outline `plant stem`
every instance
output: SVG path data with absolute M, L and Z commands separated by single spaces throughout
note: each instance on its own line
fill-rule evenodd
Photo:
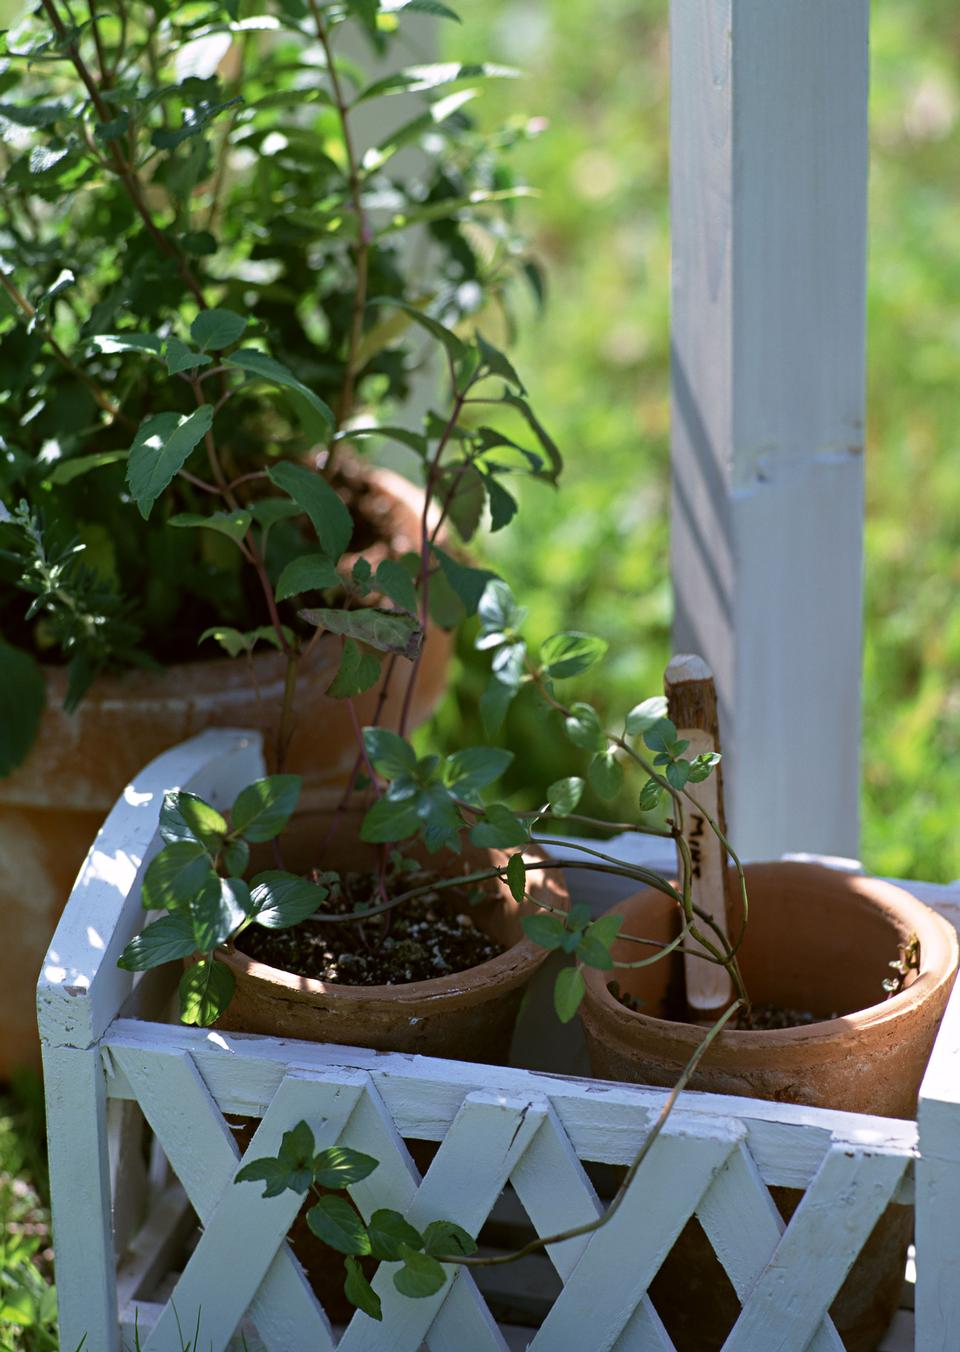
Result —
M 183 253 L 158 227 L 152 217 L 143 194 L 142 186 L 134 168 L 125 160 L 115 139 L 107 142 L 109 155 L 115 171 L 148 232 L 161 252 L 176 263 L 181 278 L 201 308 L 206 309 L 207 303 L 199 283 L 193 274 Z M 111 121 L 111 113 L 103 99 L 95 78 L 83 59 L 75 42 L 67 40 L 67 31 L 52 0 L 40 0 L 56 34 L 63 42 L 65 51 L 87 90 L 100 123 Z
M 604 1214 L 590 1222 L 544 1237 L 539 1237 L 511 1253 L 486 1256 L 438 1256 L 438 1261 L 467 1267 L 496 1266 L 514 1262 L 530 1254 L 567 1240 L 593 1233 L 611 1221 L 621 1206 L 642 1165 L 666 1123 L 676 1103 L 707 1051 L 741 1006 L 736 999 L 709 1030 L 688 1061 L 665 1101 L 654 1123 L 629 1168 L 619 1189 Z
M 367 298 L 371 236 L 368 221 L 363 204 L 361 178 L 349 120 L 349 108 L 336 67 L 330 36 L 317 0 L 307 0 L 326 59 L 329 77 L 347 161 L 348 188 L 357 230 L 355 253 L 356 281 L 343 382 L 336 410 L 334 433 L 346 422 L 353 410 L 358 373 L 358 357 L 362 336 L 363 321 Z M 328 480 L 332 479 L 336 456 L 336 442 L 331 438 L 325 473 Z
M 419 575 L 421 624 L 425 644 L 429 615 L 430 564 L 431 537 L 430 524 L 430 512 L 433 490 L 442 457 L 455 427 L 470 385 L 462 392 L 454 388 L 454 401 L 452 411 L 429 465 L 424 488 L 424 502 L 421 521 L 420 571 Z M 422 645 L 413 663 L 405 692 L 398 731 L 400 736 L 405 736 L 411 715 L 413 698 L 423 653 Z

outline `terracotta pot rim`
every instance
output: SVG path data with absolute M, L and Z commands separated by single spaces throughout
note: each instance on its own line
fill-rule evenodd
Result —
M 500 954 L 472 967 L 440 977 L 394 984 L 358 985 L 323 981 L 317 978 L 302 977 L 286 969 L 274 967 L 252 958 L 236 949 L 222 949 L 216 954 L 236 975 L 293 991 L 301 996 L 353 1004 L 372 1004 L 423 1003 L 484 990 L 489 986 L 509 984 L 513 978 L 525 979 L 532 967 L 538 966 L 548 957 L 547 950 L 525 937 Z M 527 858 L 546 858 L 545 852 L 535 849 L 522 851 Z M 491 850 L 491 855 L 496 856 L 504 852 Z
M 747 878 L 752 870 L 776 868 L 782 872 L 802 870 L 808 877 L 815 870 L 867 906 L 892 914 L 907 915 L 909 928 L 918 934 L 921 944 L 921 971 L 912 984 L 897 995 L 832 1019 L 787 1029 L 747 1030 L 724 1030 L 713 1044 L 718 1049 L 746 1051 L 780 1045 L 786 1048 L 837 1043 L 849 1037 L 852 1025 L 859 1029 L 874 1028 L 893 1022 L 912 1008 L 925 1002 L 931 995 L 954 977 L 960 956 L 957 931 L 937 913 L 904 888 L 880 878 L 844 873 L 822 865 L 792 861 L 768 861 L 744 865 Z M 603 1007 L 603 1017 L 613 1017 L 625 1028 L 657 1030 L 661 1037 L 666 1029 L 675 1040 L 689 1043 L 691 1050 L 703 1039 L 703 1027 L 627 1009 L 607 989 L 608 972 L 585 967 L 586 1001 Z M 605 914 L 627 914 L 639 898 L 653 894 L 656 889 L 644 888 L 610 908 Z

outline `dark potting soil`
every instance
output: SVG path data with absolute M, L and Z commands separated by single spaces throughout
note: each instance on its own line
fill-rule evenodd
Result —
M 306 977 L 351 986 L 392 985 L 444 977 L 479 965 L 506 951 L 482 931 L 473 920 L 470 893 L 451 889 L 442 893 L 427 893 L 377 917 L 351 924 L 307 921 L 289 930 L 272 931 L 255 926 L 244 932 L 237 947 L 254 960 Z M 344 915 L 375 904 L 370 876 L 346 875 L 344 891 L 332 894 L 323 909 Z M 417 881 L 412 875 L 403 881 L 405 887 L 415 886 Z
M 837 1013 L 818 1015 L 808 1010 L 803 1010 L 767 1003 L 752 1006 L 750 1022 L 741 1021 L 735 1025 L 741 1030 L 762 1031 L 781 1030 L 831 1021 L 839 1017 Z M 617 981 L 613 981 L 607 984 L 611 995 L 626 1008 L 634 1012 L 644 1012 L 644 1002 L 620 990 Z M 662 1011 L 660 1016 L 684 1022 L 683 1015 L 674 1010 L 670 1012 Z

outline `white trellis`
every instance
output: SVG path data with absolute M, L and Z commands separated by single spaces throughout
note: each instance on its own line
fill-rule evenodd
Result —
M 610 1225 L 550 1250 L 560 1292 L 538 1330 L 501 1330 L 490 1312 L 482 1280 L 456 1269 L 435 1298 L 411 1301 L 394 1291 L 386 1262 L 373 1280 L 385 1307 L 383 1325 L 358 1312 L 342 1334 L 333 1329 L 286 1242 L 300 1200 L 291 1193 L 264 1201 L 257 1186 L 233 1184 L 241 1156 L 224 1114 L 261 1119 L 246 1157 L 275 1152 L 283 1132 L 306 1119 L 320 1144 L 345 1143 L 376 1157 L 381 1167 L 350 1191 L 362 1214 L 393 1206 L 417 1224 L 445 1216 L 477 1232 L 509 1184 L 536 1234 L 547 1235 L 597 1217 L 602 1207 L 582 1163 L 625 1164 L 633 1158 L 664 1101 L 665 1091 L 491 1066 L 185 1028 L 165 1018 L 168 991 L 158 973 L 137 979 L 115 967 L 116 956 L 143 922 L 138 883 L 158 844 L 158 812 L 164 789 L 191 787 L 221 806 L 263 768 L 253 734 L 210 731 L 159 758 L 124 792 L 94 844 L 47 955 L 38 993 L 47 1095 L 62 1351 L 118 1352 L 139 1337 L 145 1352 L 179 1352 L 181 1334 L 200 1328 L 202 1349 L 223 1352 L 241 1329 L 249 1347 L 275 1352 L 418 1352 L 497 1352 L 528 1346 L 538 1352 L 669 1352 L 673 1345 L 646 1292 L 686 1220 L 696 1214 L 743 1305 L 724 1352 L 842 1352 L 827 1310 L 887 1202 L 915 1202 L 917 1223 L 916 1350 L 924 1352 L 960 1346 L 960 1095 L 955 1068 L 960 1056 L 960 993 L 954 995 L 924 1082 L 916 1123 L 707 1094 L 684 1094 Z M 767 1190 L 776 1185 L 807 1190 L 786 1228 Z M 440 1143 L 422 1180 L 405 1145 L 407 1138 Z M 960 890 L 931 888 L 927 896 L 954 919 Z

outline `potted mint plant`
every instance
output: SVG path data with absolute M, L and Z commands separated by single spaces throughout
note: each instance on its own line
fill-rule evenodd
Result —
M 210 722 L 264 727 L 275 767 L 305 774 L 305 799 L 319 800 L 351 771 L 353 732 L 344 708 L 325 694 L 340 669 L 342 636 L 299 620 L 304 595 L 320 609 L 363 609 L 418 547 L 424 499 L 404 478 L 368 466 L 357 454 L 395 424 L 421 371 L 432 317 L 465 334 L 503 322 L 516 286 L 536 273 L 513 223 L 510 200 L 520 192 L 506 160 L 523 127 L 485 135 L 470 118 L 471 105 L 495 71 L 475 66 L 403 67 L 404 28 L 419 11 L 449 19 L 445 6 L 389 3 L 149 4 L 137 0 L 78 16 L 61 0 L 43 0 L 3 35 L 4 214 L 0 227 L 0 685 L 0 859 L 29 855 L 36 871 L 25 903 L 18 868 L 0 875 L 0 893 L 24 942 L 6 948 L 0 1072 L 28 1056 L 33 1046 L 30 976 L 94 822 L 142 761 Z M 448 630 L 462 614 L 455 593 L 435 585 L 411 726 L 427 714 L 444 688 Z M 430 491 L 433 507 L 449 493 L 446 523 L 469 540 L 489 493 L 498 525 L 507 510 L 495 474 L 471 470 L 453 483 L 447 466 Z M 418 428 L 396 431 L 413 478 L 422 478 L 443 409 Z M 391 711 L 396 692 L 374 682 L 356 698 L 364 722 L 382 700 Z M 357 115 L 370 107 L 381 113 L 383 133 L 371 142 L 357 136 Z M 304 578 L 319 544 L 340 573 Z M 318 499 L 327 505 L 326 537 L 317 542 Z

